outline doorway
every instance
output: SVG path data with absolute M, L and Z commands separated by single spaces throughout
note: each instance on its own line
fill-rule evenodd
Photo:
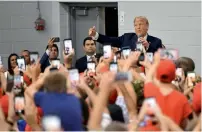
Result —
M 84 56 L 85 54 L 83 48 L 83 41 L 88 35 L 88 31 L 91 27 L 95 26 L 97 31 L 98 32 L 102 34 L 114 37 L 119 35 L 118 34 L 118 18 L 117 3 L 111 2 L 113 3 L 67 3 L 70 8 L 70 35 L 72 39 L 73 43 L 73 46 L 75 50 L 75 56 L 74 60 L 78 59 Z M 96 47 L 97 53 L 101 53 L 102 51 L 102 44 L 96 43 Z M 110 18 L 110 15 L 114 15 L 114 16 Z M 116 12 L 116 15 L 112 14 Z M 115 11 L 111 9 L 116 9 Z

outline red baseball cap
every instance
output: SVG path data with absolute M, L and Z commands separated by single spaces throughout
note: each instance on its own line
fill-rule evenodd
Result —
M 176 68 L 174 63 L 172 62 L 174 61 L 168 60 L 161 60 L 160 63 L 157 68 L 156 78 L 162 82 L 167 83 L 171 83 L 175 78 L 175 74 Z

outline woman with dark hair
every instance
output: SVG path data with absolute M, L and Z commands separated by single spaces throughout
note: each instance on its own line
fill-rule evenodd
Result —
M 17 65 L 17 61 L 18 55 L 14 53 L 13 53 L 9 55 L 8 60 L 8 71 L 5 73 L 6 75 L 7 80 L 12 80 L 14 75 L 14 69 Z

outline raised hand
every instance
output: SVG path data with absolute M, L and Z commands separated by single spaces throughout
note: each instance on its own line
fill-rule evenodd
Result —
M 93 27 L 89 29 L 89 36 L 94 37 L 96 34 L 96 30 L 94 25 Z

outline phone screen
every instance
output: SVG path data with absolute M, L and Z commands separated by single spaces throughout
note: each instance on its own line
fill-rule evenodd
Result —
M 110 66 L 110 71 L 115 72 L 119 71 L 118 70 L 118 67 L 117 63 L 111 63 Z
M 140 51 L 141 53 L 143 50 L 143 46 L 141 42 L 138 42 L 136 45 L 136 50 Z
M 150 98 L 146 98 L 145 101 L 145 102 L 148 106 L 148 107 L 152 108 L 156 107 L 156 99 L 153 97 L 148 97 Z
M 61 119 L 57 116 L 49 115 L 51 116 L 44 116 L 42 119 L 42 126 L 45 131 L 60 131 L 61 129 Z
M 39 57 L 39 55 L 36 51 L 36 53 L 32 52 L 31 54 L 30 52 L 30 58 L 31 64 L 32 64 L 36 63 Z
M 22 70 L 20 71 L 25 70 L 26 70 L 26 66 L 24 58 L 18 58 L 17 61 L 19 70 Z
M 153 53 L 152 52 L 148 52 L 147 54 L 146 52 L 147 57 L 150 62 L 153 62 Z
M 179 58 L 179 51 L 175 49 L 161 49 L 160 52 L 161 59 L 165 59 L 176 60 Z
M 132 81 L 133 78 L 131 72 L 117 72 L 115 78 L 116 81 Z
M 89 71 L 90 72 L 95 72 L 95 63 L 93 62 L 89 62 L 87 63 L 87 67 Z
M 196 77 L 196 76 L 195 72 L 189 72 L 187 73 L 188 81 L 188 86 L 191 87 L 195 85 Z
M 24 111 L 25 105 L 25 101 L 24 97 L 21 97 L 18 96 L 14 97 L 14 107 L 16 112 L 21 113 Z
M 64 50 L 65 54 L 69 54 L 72 50 L 72 40 L 70 39 L 66 40 L 64 40 Z
M 51 61 L 53 62 L 51 62 L 53 67 L 57 67 L 59 69 L 60 64 L 60 60 L 58 59 L 54 60 Z
M 125 59 L 128 58 L 129 54 L 130 56 L 131 50 L 132 49 L 127 48 L 129 49 L 123 49 L 122 52 L 123 56 Z
M 182 77 L 182 68 L 177 68 L 176 71 L 176 75 L 180 77 Z
M 4 64 L 2 62 L 2 57 L 0 55 L 0 65 Z
M 111 45 L 104 45 L 103 48 L 104 58 L 110 58 L 111 56 L 112 48 L 111 50 Z
M 79 81 L 79 76 L 80 78 L 79 74 L 78 69 L 72 69 L 70 70 L 69 71 L 69 76 L 71 81 Z

